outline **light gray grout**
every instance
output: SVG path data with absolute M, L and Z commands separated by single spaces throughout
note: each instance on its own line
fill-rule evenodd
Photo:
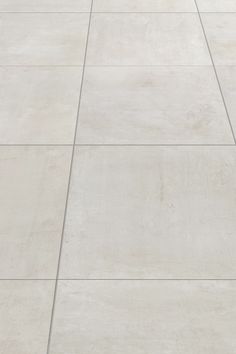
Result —
M 215 143 L 209 144 L 205 143 L 201 144 L 186 143 L 172 143 L 164 143 L 160 144 L 156 143 L 128 143 L 124 144 L 114 143 L 106 144 L 92 143 L 88 144 L 84 143 L 77 143 L 73 144 L 0 144 L 0 148 L 3 147 L 74 147 L 72 146 L 79 147 L 94 147 L 92 146 L 101 147 L 107 147 L 111 146 L 122 147 L 122 146 L 127 147 L 145 147 L 152 146 L 156 147 L 167 146 L 165 147 L 172 146 L 179 146 L 186 147 L 190 146 L 197 147 L 218 147 L 231 146 L 235 147 L 236 145 L 233 143 Z
M 194 0 L 198 13 L 199 18 L 203 33 L 209 53 L 213 67 L 218 85 L 219 89 L 222 99 L 227 117 L 230 128 L 235 145 L 236 143 L 236 139 L 230 117 L 225 100 L 221 86 L 219 78 L 217 72 L 213 57 L 211 51 L 207 36 L 202 19 L 201 14 L 198 7 L 197 0 Z
M 197 14 L 197 11 L 93 11 L 92 14 Z M 90 12 L 88 11 L 0 11 L 0 14 L 90 14 Z M 199 11 L 199 13 L 208 14 L 235 14 L 236 12 L 236 11 Z
M 115 67 L 114 68 L 118 67 L 119 68 L 131 67 L 143 68 L 148 67 L 146 68 L 152 67 L 150 68 L 171 67 L 169 68 L 181 67 L 185 68 L 192 67 L 199 67 L 199 68 L 203 67 L 208 67 L 212 68 L 212 64 L 201 64 L 203 65 L 195 64 L 174 64 L 176 65 L 170 64 L 164 64 L 142 65 L 136 65 L 132 64 L 128 65 L 127 64 L 121 65 L 92 65 L 88 64 L 87 63 L 86 68 L 107 68 L 105 67 L 111 68 Z M 9 65 L 0 64 L 0 68 L 55 68 L 61 68 L 59 67 L 66 68 L 83 68 L 83 65 L 57 65 L 49 64 L 41 65 L 37 64 L 33 65 L 29 64 Z M 236 67 L 236 64 L 217 64 L 216 67 Z
M 58 281 L 56 282 L 65 281 L 236 281 L 236 278 L 60 278 L 56 279 L 50 278 L 43 279 L 41 278 L 36 279 L 34 278 L 11 278 L 7 279 L 3 278 L 4 279 L 0 279 L 0 283 L 2 281 Z
M 46 353 L 49 354 L 50 352 L 50 348 L 52 332 L 54 316 L 56 301 L 57 295 L 58 281 L 60 269 L 60 264 L 64 237 L 65 225 L 67 213 L 69 196 L 70 187 L 72 174 L 73 163 L 75 150 L 75 146 L 77 130 L 79 117 L 80 108 L 82 93 L 84 77 L 86 63 L 88 44 L 92 13 L 93 4 L 93 0 L 91 0 L 91 3 L 89 19 L 87 34 L 84 56 L 83 68 L 81 81 L 80 88 L 78 105 L 76 121 L 75 129 L 74 134 L 73 146 L 70 167 L 69 178 L 68 183 L 66 200 L 65 207 L 62 231 L 60 245 L 57 268 L 55 285 L 51 315 L 50 325 L 48 338 L 47 349 Z

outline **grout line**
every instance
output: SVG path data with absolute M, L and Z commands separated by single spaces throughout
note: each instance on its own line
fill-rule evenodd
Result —
M 203 23 L 201 15 L 198 7 L 197 0 L 194 0 L 197 9 L 200 22 L 207 46 L 211 60 L 215 74 L 219 89 L 221 95 L 225 110 L 228 120 L 229 125 L 231 130 L 232 136 L 235 144 L 236 146 L 236 138 L 233 129 L 229 114 L 225 100 L 221 86 L 219 78 L 217 72 L 215 64 L 213 58 L 208 40 L 205 29 Z
M 164 146 L 165 147 L 172 146 L 189 147 L 187 146 L 206 147 L 212 147 L 227 146 L 231 146 L 235 147 L 235 144 L 231 143 L 232 144 L 150 144 L 146 143 L 148 144 L 75 144 L 76 147 L 94 147 L 92 146 L 99 147 L 153 147 L 160 147 Z
M 142 67 L 153 68 L 157 67 L 158 68 L 165 67 L 169 68 L 181 67 L 185 68 L 197 67 L 201 68 L 202 67 L 208 67 L 212 68 L 212 64 L 201 64 L 203 65 L 195 64 L 178 64 L 174 65 L 172 64 L 168 64 L 138 65 L 126 65 L 128 64 L 120 65 L 94 65 L 86 64 L 86 68 L 107 68 L 105 67 L 111 68 L 122 67 L 120 68 L 131 67 L 137 68 Z M 0 68 L 53 68 L 61 68 L 59 67 L 66 68 L 83 68 L 83 65 L 59 65 L 49 64 L 41 65 L 37 64 L 33 65 L 29 64 L 21 64 L 17 65 L 17 64 L 12 65 L 6 64 L 7 65 L 0 64 Z M 215 66 L 220 67 L 236 67 L 236 64 L 218 64 Z
M 167 144 L 144 143 L 140 143 L 134 144 L 136 143 L 116 144 L 99 144 L 93 143 L 89 144 L 83 143 L 76 143 L 74 144 L 0 144 L 0 148 L 3 147 L 74 147 L 72 146 L 79 147 L 94 147 L 92 146 L 99 147 L 130 147 L 156 147 L 154 146 L 159 147 L 165 146 L 164 147 L 172 146 L 189 147 L 187 146 L 198 147 L 218 147 L 231 146 L 235 147 L 236 146 L 234 143 L 220 144 L 222 143 L 216 144 L 190 144 L 192 143 L 187 144 L 181 143 L 177 144 L 165 143 Z
M 236 278 L 56 278 L 58 279 L 54 278 L 41 279 L 41 278 L 37 279 L 11 278 L 7 279 L 3 278 L 5 279 L 0 279 L 0 281 L 58 281 L 56 282 L 63 281 L 236 281 Z
M 198 11 L 93 11 L 92 14 L 178 14 L 197 14 Z M 90 14 L 90 12 L 88 11 L 0 11 L 0 14 Z M 208 14 L 235 14 L 236 12 L 236 11 L 199 11 L 199 13 Z
M 86 43 L 85 47 L 84 58 L 82 74 L 80 86 L 79 99 L 78 104 L 76 121 L 74 135 L 73 146 L 71 158 L 69 177 L 68 183 L 66 200 L 65 207 L 63 222 L 59 252 L 57 268 L 55 285 L 51 315 L 47 347 L 47 349 L 46 353 L 49 354 L 51 341 L 52 331 L 54 316 L 58 285 L 58 281 L 60 269 L 60 264 L 62 252 L 64 237 L 65 225 L 68 207 L 69 194 L 72 174 L 73 163 L 75 150 L 75 146 L 77 130 L 79 117 L 82 93 L 84 78 L 85 68 L 87 55 L 89 36 L 91 24 L 92 12 L 93 4 L 93 0 L 91 0 L 91 4 L 89 18 L 87 34 Z

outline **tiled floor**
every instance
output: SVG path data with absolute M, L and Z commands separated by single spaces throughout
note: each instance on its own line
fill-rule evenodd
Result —
M 0 0 L 0 317 L 0 354 L 236 354 L 236 105 L 236 0 Z

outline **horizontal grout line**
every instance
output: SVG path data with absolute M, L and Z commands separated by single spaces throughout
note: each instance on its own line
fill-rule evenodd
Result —
M 73 146 L 73 144 L 0 144 L 0 147 L 32 147 L 30 146 L 35 147 L 33 146 L 38 147 L 50 147 L 50 146 L 54 147 L 54 146 L 56 147 Z
M 93 11 L 92 14 L 198 14 L 198 12 L 196 11 Z M 88 14 L 89 16 L 90 12 L 88 11 L 0 11 L 0 14 Z M 202 14 L 235 14 L 236 12 L 236 11 L 198 11 Z
M 172 68 L 179 67 L 187 67 L 185 68 L 192 67 L 200 67 L 198 68 L 205 67 L 211 67 L 212 69 L 213 65 L 211 64 L 207 64 L 199 65 L 197 64 L 193 65 L 187 64 L 189 65 L 183 64 L 168 64 L 144 65 L 129 65 L 123 64 L 125 65 L 88 65 L 84 66 L 89 68 L 91 67 L 98 68 L 107 68 L 105 67 L 111 68 L 122 67 L 120 68 L 133 67 L 137 68 L 154 67 L 168 67 Z M 0 67 L 5 68 L 18 67 L 27 68 L 31 68 L 31 67 L 35 68 L 39 67 L 47 68 L 56 67 L 54 68 L 66 67 L 64 68 L 71 67 L 76 67 L 83 68 L 83 66 L 81 65 L 61 65 L 47 64 L 43 65 L 37 64 L 31 65 L 33 64 L 18 64 L 20 65 L 15 64 L 11 65 L 7 64 L 6 65 L 0 64 Z M 228 65 L 220 64 L 221 65 L 216 65 L 216 67 L 236 67 L 236 64 L 232 64 Z
M 33 279 L 26 278 L 28 279 L 22 278 L 8 278 L 10 279 L 2 278 L 4 279 L 0 279 L 0 281 L 57 281 L 55 280 L 62 281 L 236 281 L 236 278 L 201 278 L 150 278 L 88 278 L 90 279 L 82 278 L 64 278 L 52 279 L 54 278 L 48 279 L 50 278 L 42 279 L 43 278 L 37 279 Z
M 165 147 L 172 146 L 180 146 L 186 147 L 190 146 L 197 147 L 224 147 L 231 146 L 235 147 L 236 146 L 234 143 L 230 144 L 81 144 L 77 143 L 79 144 L 75 144 L 75 146 L 80 147 L 153 147 L 158 147 L 167 146 Z M 71 147 L 74 145 L 72 144 L 0 144 L 0 147 Z
M 171 146 L 180 146 L 186 147 L 190 146 L 197 147 L 224 147 L 231 146 L 235 147 L 236 145 L 232 143 L 233 144 L 75 144 L 75 146 L 80 147 L 153 147 L 158 147 L 167 146 L 165 147 Z M 71 147 L 74 145 L 72 144 L 0 144 L 0 147 Z
M 104 147 L 108 146 L 120 147 L 125 146 L 123 147 L 141 146 L 139 147 L 152 146 L 174 146 L 217 146 L 215 147 L 222 146 L 236 146 L 233 142 L 232 144 L 75 144 L 75 146 L 79 146 L 83 147 L 83 146 L 87 147 L 91 146 L 91 147 L 95 146 L 100 147 L 98 146 Z

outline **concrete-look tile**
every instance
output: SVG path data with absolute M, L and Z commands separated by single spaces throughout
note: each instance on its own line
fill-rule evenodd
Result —
M 0 183 L 1 187 L 0 192 L 0 240 L 1 245 L 0 250 L 0 278 L 51 278 L 55 277 L 60 243 L 66 196 L 68 181 L 71 152 L 71 147 L 2 147 L 0 149 Z
M 100 14 L 92 14 L 92 20 L 89 40 L 87 64 L 92 65 L 173 65 L 198 65 L 211 64 L 210 58 L 197 14 L 159 14 L 138 14 L 130 13 L 122 14 L 118 13 Z
M 236 338 L 235 334 L 236 320 L 236 282 L 225 281 L 221 282 L 213 281 L 208 282 L 200 281 L 108 281 L 61 281 L 59 285 L 50 354 L 93 354 L 97 353 L 108 354 L 115 354 L 119 353 L 128 354 L 154 354 L 158 353 L 167 354 L 173 353 L 204 354 L 236 353 Z
M 83 147 L 77 148 L 75 155 L 61 265 L 60 278 L 212 278 L 236 277 L 236 240 L 235 236 L 236 222 L 236 188 L 235 184 L 236 174 L 236 152 L 234 147 L 136 147 L 109 146 L 105 147 Z
M 114 143 L 157 143 L 161 144 L 174 143 L 233 143 L 233 139 L 229 124 L 214 72 L 212 67 L 87 67 L 85 75 L 77 138 L 77 143 L 100 143 L 105 144 Z
M 46 353 L 48 336 L 49 331 L 51 311 L 53 298 L 54 282 L 52 281 L 14 281 L 0 281 L 0 354 L 42 354 Z
M 145 1 L 141 0 L 94 0 L 93 10 L 100 12 L 120 12 L 118 11 L 125 12 L 183 12 L 188 12 L 196 11 L 196 7 L 194 1 L 194 0 L 146 0 Z
M 218 74 L 221 86 L 226 103 L 229 114 L 233 128 L 236 136 L 236 66 L 218 66 L 217 69 Z
M 90 11 L 91 0 L 33 0 L 35 1 L 29 0 L 0 0 L 0 11 L 5 12 L 3 11 L 23 12 L 27 11 L 32 12 L 52 12 L 56 11 L 61 12 L 73 11 L 78 12 L 83 12 Z
M 199 8 L 199 11 L 206 12 L 235 12 L 236 10 L 236 1 L 234 0 L 196 0 Z
M 216 65 L 236 65 L 236 13 L 208 14 L 201 14 L 206 33 L 209 43 L 213 58 Z
M 0 65 L 83 65 L 84 56 L 87 33 L 89 14 L 49 14 L 44 14 L 40 13 L 36 14 L 26 14 L 2 13 L 0 16 L 0 30 L 1 34 L 0 45 Z
M 79 97 L 82 68 L 78 67 L 0 67 L 0 79 L 1 83 L 0 92 L 0 143 L 5 144 L 64 144 L 73 142 L 76 119 Z

